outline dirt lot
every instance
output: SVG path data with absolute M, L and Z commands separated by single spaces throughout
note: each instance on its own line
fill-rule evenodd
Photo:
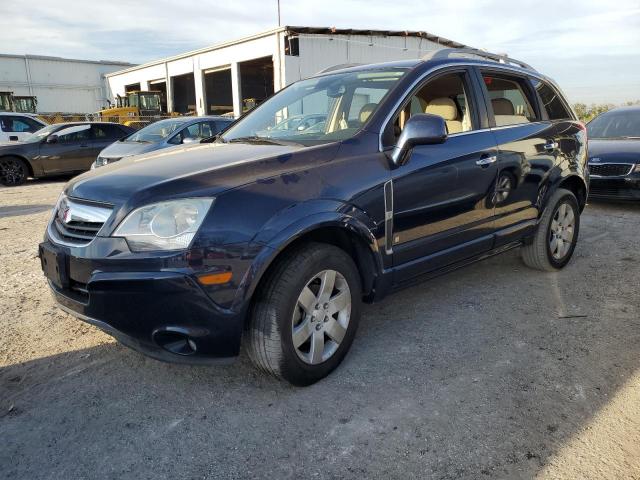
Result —
M 255 373 L 245 356 L 231 366 L 208 368 L 169 365 L 148 359 L 115 343 L 110 337 L 56 309 L 40 272 L 36 251 L 52 206 L 64 183 L 40 181 L 0 192 L 0 478 L 17 479 L 299 478 L 303 475 L 313 478 L 640 478 L 640 205 L 591 204 L 585 212 L 579 244 L 573 262 L 559 274 L 544 274 L 526 269 L 514 251 L 403 292 L 365 310 L 358 336 L 344 364 L 329 378 L 309 388 L 299 389 Z

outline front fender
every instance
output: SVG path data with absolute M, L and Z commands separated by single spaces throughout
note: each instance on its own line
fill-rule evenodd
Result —
M 240 284 L 234 304 L 238 306 L 245 303 L 254 293 L 260 281 L 268 269 L 279 255 L 291 244 L 308 234 L 324 228 L 338 228 L 343 229 L 363 242 L 373 259 L 377 276 L 382 272 L 382 260 L 375 234 L 377 224 L 363 211 L 352 205 L 332 200 L 320 200 L 311 202 L 305 202 L 286 209 L 273 217 L 253 239 L 252 245 L 260 244 L 264 247 L 255 258 Z M 300 216 L 305 211 L 306 215 Z
M 307 231 L 326 226 L 342 226 L 362 235 L 367 244 L 372 243 L 377 248 L 373 233 L 377 226 L 367 213 L 353 205 L 336 200 L 313 200 L 296 204 L 280 211 L 265 223 L 261 229 L 253 238 L 251 242 L 260 243 L 278 249 L 283 245 L 285 246 Z

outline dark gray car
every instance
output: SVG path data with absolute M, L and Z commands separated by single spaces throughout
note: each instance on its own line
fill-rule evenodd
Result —
M 69 122 L 49 125 L 26 137 L 21 141 L 0 144 L 0 184 L 8 186 L 16 186 L 22 184 L 29 177 L 35 178 L 48 176 L 82 172 L 89 170 L 97 154 L 108 145 L 119 139 L 131 134 L 134 130 L 130 127 L 118 124 L 105 122 Z
M 198 142 L 203 139 L 213 137 L 228 127 L 234 120 L 233 118 L 218 116 L 204 116 L 200 117 L 179 117 L 161 120 L 145 127 L 131 135 L 110 145 L 100 152 L 92 168 L 100 167 L 118 161 L 122 158 L 166 148 L 178 145 Z

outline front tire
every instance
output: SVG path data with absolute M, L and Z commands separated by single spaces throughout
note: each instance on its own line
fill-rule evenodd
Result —
M 19 186 L 25 182 L 29 173 L 27 166 L 21 159 L 13 157 L 4 157 L 0 159 L 0 184 L 7 186 Z
M 544 271 L 557 271 L 565 267 L 572 257 L 578 238 L 580 223 L 580 210 L 577 199 L 571 191 L 559 188 L 551 197 L 538 225 L 535 235 L 531 243 L 522 247 L 522 257 L 525 264 L 532 268 Z
M 328 244 L 310 243 L 289 252 L 276 264 L 257 292 L 249 323 L 245 329 L 245 344 L 250 359 L 261 370 L 298 386 L 310 385 L 325 377 L 340 364 L 353 341 L 359 320 L 362 294 L 358 270 L 350 256 L 340 248 Z

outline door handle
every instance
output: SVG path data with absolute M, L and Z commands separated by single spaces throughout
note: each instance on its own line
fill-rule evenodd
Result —
M 551 141 L 546 144 L 542 147 L 547 151 L 553 151 L 557 149 L 559 145 L 558 144 L 557 142 Z
M 475 163 L 480 166 L 485 167 L 497 161 L 497 156 L 493 155 L 494 156 L 483 156 L 479 159 Z

